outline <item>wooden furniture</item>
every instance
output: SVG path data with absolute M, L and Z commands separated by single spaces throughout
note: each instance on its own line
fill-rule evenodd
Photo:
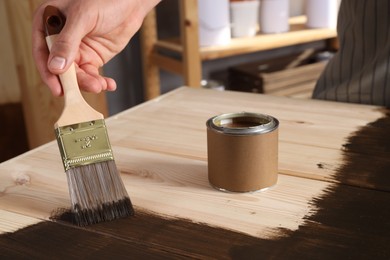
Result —
M 5 36 L 0 39 L 1 46 L 5 46 L 0 50 L 6 54 L 0 60 L 1 75 L 0 95 L 1 93 L 0 103 L 22 103 L 23 107 L 23 111 L 29 144 L 30 149 L 46 143 L 54 139 L 54 131 L 53 125 L 60 115 L 63 107 L 63 99 L 53 97 L 47 87 L 42 81 L 36 68 L 32 55 L 31 30 L 31 23 L 34 10 L 41 4 L 42 0 L 32 0 L 28 1 L 14 0 L 0 0 L 0 19 L 2 22 L 0 26 L 4 31 Z M 106 98 L 104 93 L 99 95 L 91 94 L 86 94 L 85 97 L 91 105 L 102 113 L 107 116 L 108 112 Z
M 147 16 L 141 30 L 141 36 L 143 44 L 144 79 L 145 85 L 145 98 L 150 99 L 159 95 L 160 91 L 158 71 L 159 68 L 178 74 L 184 77 L 184 84 L 193 87 L 200 87 L 200 83 L 202 79 L 202 61 L 217 59 L 267 50 L 322 40 L 328 41 L 329 48 L 337 48 L 337 34 L 335 29 L 310 29 L 305 27 L 306 17 L 304 16 L 294 17 L 290 19 L 290 31 L 286 33 L 276 34 L 260 34 L 252 38 L 233 38 L 230 44 L 221 46 L 213 46 L 199 47 L 198 24 L 198 13 L 197 0 L 179 0 L 180 24 L 180 39 L 158 39 L 156 29 L 156 15 L 154 10 Z
M 390 180 L 387 175 L 390 164 L 389 136 L 390 112 L 380 107 L 309 100 L 303 100 L 257 94 L 199 89 L 183 87 L 121 113 L 106 120 L 118 167 L 137 212 L 136 217 L 80 228 L 58 218 L 48 220 L 52 213 L 70 205 L 66 180 L 56 142 L 49 143 L 0 165 L 0 232 L 0 258 L 132 258 L 216 258 L 220 259 L 273 258 L 289 259 L 296 258 L 323 259 L 342 258 L 385 259 L 390 257 L 388 243 L 390 235 Z M 254 193 L 224 193 L 210 187 L 207 177 L 206 120 L 217 114 L 237 111 L 247 111 L 269 114 L 279 119 L 279 178 L 276 186 L 264 192 Z
M 315 50 L 309 49 L 304 52 L 279 59 L 275 59 L 264 61 L 243 64 L 229 68 L 228 73 L 229 86 L 228 89 L 238 91 L 257 93 L 298 98 L 311 98 L 314 89 L 318 79 L 327 65 L 327 61 L 318 61 L 313 63 L 313 56 L 315 56 Z

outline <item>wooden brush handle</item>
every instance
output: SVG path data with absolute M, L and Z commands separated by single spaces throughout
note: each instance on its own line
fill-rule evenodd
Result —
M 64 94 L 65 104 L 62 114 L 55 124 L 55 128 L 94 120 L 102 119 L 104 118 L 102 114 L 92 108 L 85 100 L 81 94 L 76 75 L 75 64 L 73 63 L 65 73 L 59 75 L 59 79 L 61 83 Z M 47 45 L 50 51 L 52 45 L 55 41 L 57 36 L 65 25 L 66 19 L 64 15 L 60 12 L 58 8 L 51 6 L 46 6 L 43 17 Z

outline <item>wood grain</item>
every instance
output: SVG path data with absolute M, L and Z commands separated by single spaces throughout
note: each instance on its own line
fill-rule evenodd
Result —
M 272 237 L 280 235 L 274 229 L 280 227 L 295 231 L 303 221 L 303 217 L 316 211 L 308 204 L 312 197 L 319 196 L 330 184 L 325 182 L 306 180 L 291 176 L 280 176 L 278 185 L 264 193 L 250 193 L 238 195 L 231 193 L 224 193 L 214 190 L 208 183 L 206 162 L 197 160 L 181 158 L 174 156 L 119 147 L 115 147 L 116 161 L 119 170 L 133 203 L 136 207 L 168 216 L 185 218 L 197 222 L 202 222 L 261 237 Z M 0 169 L 1 191 L 0 202 L 3 209 L 36 218 L 48 219 L 59 208 L 66 208 L 69 203 L 66 180 L 59 157 L 56 153 L 56 144 L 50 143 L 28 155 L 19 157 L 3 164 Z M 285 201 L 285 193 L 288 193 L 292 201 Z
M 123 147 L 129 147 L 190 158 L 199 159 L 206 161 L 206 128 L 205 123 L 210 117 L 223 113 L 246 111 L 272 115 L 280 121 L 279 141 L 279 173 L 300 176 L 322 180 L 333 180 L 333 175 L 342 162 L 342 150 L 348 136 L 359 128 L 383 116 L 384 112 L 377 107 L 310 100 L 301 100 L 257 94 L 233 92 L 226 91 L 221 93 L 211 90 L 199 91 L 188 88 L 182 88 L 160 99 L 153 100 L 153 105 L 142 105 L 111 118 L 108 123 L 112 130 L 111 137 L 113 143 Z M 319 163 L 325 167 L 318 167 Z
M 305 101 L 254 94 L 181 88 L 159 98 L 148 102 L 110 118 L 107 122 L 111 142 L 119 169 L 134 204 L 151 211 L 188 218 L 201 222 L 206 221 L 214 225 L 219 225 L 251 234 L 271 235 L 263 229 L 282 224 L 286 229 L 296 229 L 308 209 L 315 212 L 307 203 L 313 196 L 318 196 L 333 182 L 339 182 L 334 177 L 337 168 L 341 166 L 343 156 L 340 149 L 350 133 L 384 115 L 376 107 L 307 100 Z M 266 193 L 235 195 L 217 192 L 210 187 L 207 180 L 205 121 L 215 114 L 242 110 L 266 113 L 274 116 L 280 120 L 279 177 L 278 186 Z M 13 210 L 33 217 L 48 218 L 55 208 L 67 206 L 68 201 L 66 182 L 56 144 L 51 143 L 31 153 L 3 164 L 0 173 L 1 179 L 1 190 L 6 191 L 0 199 L 4 209 Z M 295 213 L 283 211 L 286 190 L 289 197 L 297 196 L 295 205 L 290 202 L 287 208 Z M 216 204 L 221 206 L 211 219 L 209 213 L 214 210 Z M 242 211 L 247 213 L 235 214 L 236 207 L 242 207 Z M 256 222 L 264 223 L 254 228 L 251 224 Z M 157 204 L 156 198 L 165 198 Z M 291 221 L 287 221 L 287 215 L 291 216 Z M 271 215 L 263 215 L 266 210 Z M 321 181 L 327 179 L 330 183 Z M 237 226 L 237 220 L 242 223 Z
M 7 211 L 0 209 L 0 234 L 14 232 L 27 226 L 33 225 L 43 221 L 42 220 L 27 216 Z
M 246 93 L 223 92 L 190 88 L 181 88 L 110 118 L 107 123 L 117 165 L 136 210 L 136 216 L 80 229 L 58 219 L 35 223 L 35 219 L 49 220 L 54 210 L 70 208 L 67 186 L 56 144 L 52 142 L 4 163 L 0 164 L 0 205 L 4 221 L 0 221 L 0 230 L 10 230 L 26 226 L 18 231 L 0 236 L 0 256 L 12 257 L 29 256 L 33 258 L 56 255 L 79 257 L 122 257 L 127 254 L 142 257 L 253 259 L 260 255 L 265 258 L 341 258 L 386 259 L 390 257 L 388 242 L 390 226 L 390 185 L 388 177 L 390 139 L 385 136 L 390 124 L 390 112 L 379 107 L 310 100 L 301 100 Z M 225 109 L 237 109 L 269 112 L 280 120 L 280 137 L 279 180 L 275 187 L 261 193 L 223 193 L 210 188 L 207 178 L 207 164 L 205 154 L 205 120 L 219 112 L 231 112 Z

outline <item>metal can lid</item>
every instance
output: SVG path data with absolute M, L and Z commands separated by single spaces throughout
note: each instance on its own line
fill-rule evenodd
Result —
M 218 115 L 209 119 L 206 124 L 208 128 L 219 132 L 224 134 L 233 135 L 251 135 L 264 134 L 272 131 L 278 128 L 279 122 L 276 118 L 268 115 L 248 112 L 240 112 L 238 113 L 229 113 Z

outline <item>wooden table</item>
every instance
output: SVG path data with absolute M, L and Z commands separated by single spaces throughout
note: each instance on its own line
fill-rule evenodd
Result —
M 245 93 L 195 89 L 183 87 L 112 117 L 106 120 L 118 167 L 136 210 L 136 217 L 80 228 L 63 221 L 49 219 L 56 210 L 69 208 L 68 189 L 56 142 L 49 143 L 0 165 L 0 258 L 46 258 L 55 259 L 68 257 L 93 259 L 144 258 L 254 258 L 346 258 L 381 259 L 390 257 L 390 137 L 390 112 L 380 107 L 309 100 L 302 100 Z M 280 120 L 279 145 L 279 178 L 276 186 L 264 192 L 239 194 L 220 192 L 210 187 L 207 179 L 206 120 L 218 113 L 245 111 L 269 114 Z

